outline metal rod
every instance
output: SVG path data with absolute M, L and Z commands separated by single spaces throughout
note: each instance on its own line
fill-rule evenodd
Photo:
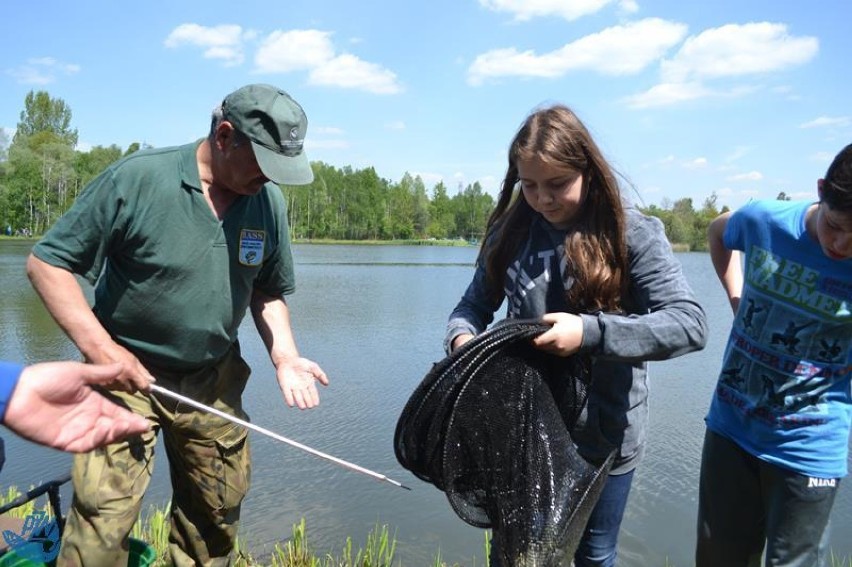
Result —
M 177 393 L 171 391 L 156 384 L 152 384 L 149 388 L 153 391 L 216 415 L 222 418 L 272 438 L 290 445 L 354 471 L 362 473 L 379 480 L 385 481 L 404 489 L 411 490 L 410 488 L 386 476 L 312 448 L 308 446 L 236 417 Z

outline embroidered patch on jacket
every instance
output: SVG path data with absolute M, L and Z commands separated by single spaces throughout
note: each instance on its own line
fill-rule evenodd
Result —
M 239 262 L 244 265 L 249 266 L 258 266 L 262 264 L 265 238 L 265 231 L 242 229 L 240 234 L 239 245 Z

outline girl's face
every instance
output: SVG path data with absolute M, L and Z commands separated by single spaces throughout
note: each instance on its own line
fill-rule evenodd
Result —
M 534 158 L 518 160 L 517 165 L 523 196 L 532 209 L 539 213 L 556 228 L 565 229 L 571 225 L 586 197 L 586 189 L 582 174 L 575 169 L 542 161 L 538 156 Z

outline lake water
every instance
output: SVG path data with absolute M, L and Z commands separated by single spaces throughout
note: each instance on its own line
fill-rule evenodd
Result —
M 397 418 L 413 389 L 443 354 L 441 346 L 446 319 L 472 277 L 475 247 L 353 246 L 295 245 L 297 292 L 289 298 L 297 342 L 303 355 L 321 363 L 332 383 L 321 391 L 321 406 L 307 412 L 286 407 L 276 386 L 266 352 L 248 317 L 241 329 L 242 352 L 255 371 L 246 391 L 245 406 L 255 424 L 410 485 L 411 492 L 348 470 L 253 432 L 253 485 L 244 502 L 241 532 L 254 556 L 261 556 L 290 535 L 293 524 L 306 517 L 309 542 L 318 553 L 339 551 L 348 535 L 360 546 L 374 525 L 388 524 L 398 540 L 396 556 L 408 566 L 428 565 L 439 551 L 444 562 L 483 566 L 483 532 L 464 523 L 453 514 L 443 494 L 398 466 L 391 443 Z M 705 351 L 651 365 L 651 432 L 646 458 L 638 469 L 620 538 L 620 566 L 692 566 L 697 484 L 704 416 L 714 385 L 732 315 L 706 254 L 677 254 L 709 317 L 711 336 Z M 26 280 L 23 267 L 30 243 L 0 240 L 0 359 L 27 361 L 78 357 L 77 351 L 53 323 Z M 11 484 L 22 488 L 58 477 L 69 470 L 71 456 L 24 442 L 4 431 L 8 461 L 0 476 L 0 490 Z M 852 556 L 852 491 L 844 482 L 832 516 L 832 547 L 839 556 Z M 164 451 L 159 450 L 157 467 L 146 499 L 147 504 L 164 505 L 170 494 Z M 63 503 L 70 503 L 70 490 L 65 490 Z

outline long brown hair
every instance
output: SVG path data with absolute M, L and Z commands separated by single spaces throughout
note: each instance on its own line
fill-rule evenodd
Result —
M 497 204 L 488 221 L 483 252 L 488 286 L 493 299 L 498 300 L 502 296 L 503 282 L 508 266 L 528 236 L 529 228 L 535 213 L 516 186 L 519 182 L 518 161 L 537 157 L 548 163 L 572 168 L 582 173 L 586 190 L 586 196 L 565 239 L 565 257 L 574 282 L 566 294 L 567 303 L 579 312 L 620 311 L 628 279 L 628 264 L 625 234 L 625 214 L 616 177 L 586 128 L 575 114 L 566 106 L 554 105 L 537 110 L 528 116 L 511 142 L 508 154 L 508 166 Z

